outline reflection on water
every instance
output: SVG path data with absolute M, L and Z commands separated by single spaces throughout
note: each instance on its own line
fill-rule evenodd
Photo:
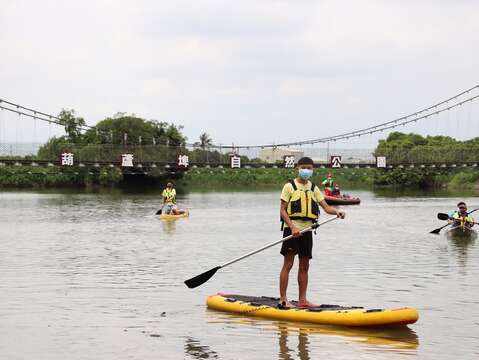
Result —
M 379 352 L 409 354 L 415 354 L 419 344 L 418 335 L 410 328 L 406 326 L 400 327 L 388 327 L 360 328 L 297 323 L 245 317 L 240 315 L 230 314 L 208 309 L 207 314 L 209 323 L 229 328 L 234 327 L 257 328 L 263 336 L 267 333 L 278 338 L 278 360 L 288 360 L 298 358 L 302 360 L 311 358 L 311 347 L 321 347 L 321 337 L 326 336 L 331 336 L 357 345 L 361 345 L 364 349 Z
M 278 360 L 292 360 L 296 358 L 294 355 L 295 351 L 288 346 L 288 339 L 293 335 L 288 327 L 282 324 L 278 324 L 279 336 L 279 349 Z M 309 345 L 308 334 L 301 329 L 297 333 L 297 350 L 296 354 L 300 360 L 309 360 L 310 358 L 308 346 Z
M 192 338 L 187 338 L 185 342 L 185 354 L 188 355 L 194 359 L 219 359 L 218 354 L 207 346 L 201 345 L 199 341 Z
M 175 232 L 176 228 L 176 224 L 179 219 L 160 219 L 158 216 L 157 218 L 161 221 L 163 233 L 166 234 L 171 234 Z
M 467 264 L 468 254 L 469 251 L 474 248 L 476 237 L 466 238 L 456 237 L 451 237 L 447 239 L 451 244 L 452 249 L 454 250 L 458 258 L 458 262 L 461 267 L 466 267 Z
M 417 189 L 413 188 L 409 189 L 407 188 L 403 189 L 385 188 L 374 188 L 374 194 L 379 197 L 396 198 L 410 197 L 419 198 L 430 198 L 449 197 L 454 198 L 461 197 L 473 197 L 479 195 L 479 191 L 472 189 L 462 189 L 434 188 L 426 190 Z M 451 203 L 451 207 L 454 208 L 454 199 Z

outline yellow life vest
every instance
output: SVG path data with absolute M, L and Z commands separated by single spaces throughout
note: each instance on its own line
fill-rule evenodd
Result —
M 166 189 L 165 188 L 162 194 L 162 195 L 165 200 L 166 203 L 171 203 L 175 204 L 176 202 L 176 193 L 175 189 L 170 190 Z
M 289 181 L 292 185 L 294 190 L 289 201 L 287 208 L 287 212 L 291 220 L 299 219 L 302 220 L 309 220 L 315 222 L 318 220 L 320 211 L 319 210 L 319 204 L 314 196 L 314 190 L 316 186 L 315 184 L 309 181 L 310 189 L 306 190 L 306 191 L 298 189 L 296 185 L 294 180 Z
M 465 222 L 466 224 L 470 225 L 470 223 L 474 223 L 474 221 L 473 217 L 468 214 L 464 217 L 462 217 L 460 213 L 457 210 L 453 212 L 450 217 L 455 220 L 455 222 L 461 225 Z

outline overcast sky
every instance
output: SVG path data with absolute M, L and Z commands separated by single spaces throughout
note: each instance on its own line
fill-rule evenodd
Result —
M 260 0 L 122 1 L 118 0 L 72 1 L 0 0 L 0 97 L 56 115 L 63 108 L 73 108 L 92 125 L 98 121 L 119 111 L 182 125 L 190 141 L 195 141 L 203 130 L 209 132 L 217 144 L 249 144 L 299 140 L 330 135 L 383 122 L 414 111 L 479 83 L 479 1 L 475 0 L 302 1 Z M 404 129 L 421 132 L 449 132 L 454 136 L 468 136 L 456 127 L 425 124 Z M 471 114 L 479 114 L 477 105 L 452 119 L 470 119 Z M 12 116 L 0 113 L 3 118 L 3 135 L 11 138 L 6 127 Z M 372 140 L 359 139 L 348 145 L 362 147 L 371 146 Z M 39 127 L 38 133 L 45 136 L 45 127 Z

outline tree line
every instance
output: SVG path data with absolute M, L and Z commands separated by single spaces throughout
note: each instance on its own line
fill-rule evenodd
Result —
M 186 144 L 187 138 L 182 132 L 183 126 L 161 121 L 144 119 L 134 114 L 119 113 L 100 121 L 93 127 L 88 127 L 84 119 L 78 116 L 74 110 L 64 110 L 59 113 L 58 117 L 65 130 L 65 135 L 50 138 L 39 150 L 37 155 L 38 159 L 54 159 L 64 152 L 73 152 L 77 161 L 109 161 L 116 160 L 126 151 L 135 155 L 135 159 L 139 161 L 152 161 L 175 162 L 179 154 L 188 155 L 190 162 L 222 163 L 228 161 L 229 155 L 210 148 L 213 144 L 211 136 L 205 132 L 199 136 L 199 140 L 193 144 L 193 149 Z M 244 161 L 250 161 L 246 157 L 242 157 Z
M 455 162 L 459 163 L 464 162 L 475 162 L 479 161 L 479 136 L 469 140 L 461 141 L 448 136 L 423 136 L 413 133 L 391 132 L 385 140 L 379 140 L 378 144 L 374 152 L 374 156 L 386 156 L 388 163 L 435 163 L 446 162 L 448 163 Z

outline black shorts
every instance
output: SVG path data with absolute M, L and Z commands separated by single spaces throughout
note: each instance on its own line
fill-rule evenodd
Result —
M 310 260 L 312 257 L 313 235 L 311 231 L 303 233 L 300 237 L 287 240 L 282 243 L 281 251 L 280 252 L 283 256 L 289 253 L 298 254 L 298 257 L 308 257 Z M 291 228 L 284 228 L 283 237 L 287 237 L 287 236 L 291 235 Z

